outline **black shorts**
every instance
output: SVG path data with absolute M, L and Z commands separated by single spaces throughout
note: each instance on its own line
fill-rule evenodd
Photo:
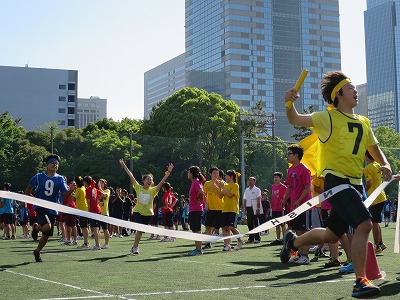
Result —
M 23 226 L 27 225 L 28 221 L 28 217 L 25 215 L 21 220 L 20 218 L 20 222 L 19 222 L 21 226 Z
M 326 226 L 339 238 L 347 231 L 349 225 L 356 229 L 358 225 L 368 219 L 372 219 L 368 210 L 365 206 L 360 195 L 362 195 L 363 191 L 362 185 L 351 185 L 356 189 L 348 188 L 340 192 L 327 199 L 332 206 L 330 214 L 326 221 Z M 324 188 L 325 191 L 342 184 L 346 184 L 350 185 L 349 179 L 341 178 L 328 173 L 325 177 Z
M 80 216 L 79 219 L 79 224 L 81 228 L 87 228 L 89 224 L 89 219 L 85 217 Z
M 329 214 L 329 210 L 325 209 L 321 209 L 321 214 L 322 224 L 325 229 L 326 227 L 326 219 L 328 218 Z
M 169 211 L 167 212 L 162 213 L 162 217 L 163 217 L 162 223 L 164 227 L 172 227 L 173 225 L 173 212 Z
M 6 225 L 11 224 L 15 224 L 15 215 L 10 213 L 3 213 L 3 216 L 4 222 Z
M 56 219 L 57 215 L 49 214 L 44 208 L 40 207 L 35 210 L 37 215 L 38 223 L 41 227 L 42 227 L 47 224 L 49 224 L 51 225 L 51 229 L 50 230 L 46 232 L 43 232 L 41 233 L 47 236 L 53 236 L 54 230 L 54 226 Z
M 381 223 L 382 221 L 382 212 L 385 202 L 382 202 L 375 205 L 371 205 L 369 208 L 369 211 L 372 217 L 371 220 L 374 223 Z
M 147 225 L 149 225 L 151 217 L 155 217 L 153 216 L 145 216 L 139 213 L 135 212 L 134 211 L 133 218 L 133 222 L 140 224 Z
M 384 218 L 390 218 L 390 212 L 384 212 Z
M 236 228 L 237 226 L 237 214 L 233 212 L 223 212 L 222 215 L 222 227 L 232 227 Z
M 276 219 L 285 215 L 285 211 L 272 211 L 272 219 Z M 283 223 L 279 225 L 283 226 L 285 224 Z
M 105 222 L 100 221 L 99 223 L 100 227 L 104 230 L 108 230 L 109 224 Z
M 292 230 L 299 231 L 306 231 L 311 230 L 311 210 L 307 210 L 299 215 L 294 219 L 290 221 L 290 223 Z
M 68 227 L 71 227 L 76 226 L 76 216 L 74 215 L 68 214 L 64 214 L 65 222 Z
M 94 219 L 90 219 L 90 224 L 91 228 L 99 228 L 100 226 L 100 221 Z
M 32 226 L 33 226 L 33 224 L 38 222 L 37 217 L 38 216 L 29 216 L 29 225 Z
M 193 232 L 197 232 L 201 231 L 201 227 L 202 213 L 201 211 L 192 211 L 194 212 L 189 212 L 189 222 L 190 228 L 192 231 Z
M 212 227 L 216 229 L 218 229 L 221 227 L 222 217 L 222 211 L 220 210 L 209 210 L 206 215 L 205 226 L 208 227 Z

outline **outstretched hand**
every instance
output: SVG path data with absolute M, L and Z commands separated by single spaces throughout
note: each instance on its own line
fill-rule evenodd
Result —
M 172 172 L 172 171 L 174 167 L 175 166 L 171 163 L 169 163 L 168 168 L 168 172 Z

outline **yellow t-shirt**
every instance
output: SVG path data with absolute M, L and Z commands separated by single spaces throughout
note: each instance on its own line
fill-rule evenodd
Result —
M 334 110 L 318 112 L 311 114 L 314 127 L 310 128 L 319 135 L 319 146 L 321 147 L 317 175 L 321 175 L 332 174 L 342 178 L 348 178 L 352 184 L 361 185 L 364 163 L 364 159 L 365 153 L 368 147 L 379 143 L 378 142 L 370 126 L 370 122 L 368 118 L 359 115 L 342 113 L 336 109 L 332 109 Z
M 211 181 L 206 181 L 203 186 L 203 189 L 206 203 L 207 203 L 209 211 L 210 210 L 222 210 L 223 206 L 223 202 L 222 198 L 220 198 L 218 194 L 217 189 L 214 185 Z
M 369 163 L 365 168 L 363 173 L 364 173 L 365 178 L 367 181 L 371 181 L 372 184 L 370 188 L 367 192 L 368 196 L 372 194 L 372 193 L 382 182 L 382 177 L 380 173 L 378 171 L 380 167 L 379 163 L 378 163 L 374 161 L 374 162 Z M 382 191 L 372 204 L 373 205 L 386 201 L 386 195 L 384 191 Z
M 228 183 L 230 184 L 225 184 L 225 187 L 233 196 L 229 198 L 227 195 L 224 195 L 223 200 L 223 205 L 222 212 L 233 212 L 237 214 L 239 213 L 239 185 L 236 183 Z
M 105 193 L 106 197 L 103 199 L 98 201 L 101 208 L 101 214 L 107 216 L 109 216 L 109 207 L 108 209 L 110 195 L 110 191 L 111 190 L 107 189 L 103 191 Z
M 136 182 L 136 185 L 133 186 L 136 192 L 137 198 L 137 202 L 133 210 L 133 212 L 139 213 L 144 216 L 150 216 L 154 215 L 153 205 L 153 201 L 158 192 L 157 193 L 156 187 L 151 187 L 147 189 L 144 189 L 141 185 Z
M 77 187 L 77 188 L 74 193 L 74 197 L 76 200 L 76 204 L 77 208 L 84 211 L 88 211 L 88 204 L 85 196 L 86 194 L 86 190 L 84 186 L 80 187 Z

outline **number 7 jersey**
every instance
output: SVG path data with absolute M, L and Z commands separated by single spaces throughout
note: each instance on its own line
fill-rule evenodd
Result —
M 56 174 L 53 176 L 48 176 L 45 172 L 39 173 L 32 177 L 28 184 L 32 185 L 35 189 L 36 192 L 34 197 L 56 203 L 59 202 L 60 193 L 65 193 L 68 189 L 65 179 L 62 175 Z M 51 214 L 57 214 L 57 211 L 49 209 L 45 209 Z M 33 208 L 36 209 L 36 206 Z
M 311 115 L 314 127 L 310 128 L 319 135 L 319 158 L 317 174 L 325 175 L 330 173 L 339 177 L 348 178 L 352 184 L 361 185 L 364 165 L 364 159 L 367 148 L 378 143 L 378 142 L 371 128 L 369 119 L 360 115 L 343 113 L 335 108 L 329 111 L 317 112 Z

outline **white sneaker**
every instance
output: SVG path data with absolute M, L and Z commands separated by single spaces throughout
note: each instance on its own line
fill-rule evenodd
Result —
M 94 245 L 91 249 L 90 247 L 90 250 L 99 250 L 103 249 L 99 246 Z
M 77 247 L 79 249 L 89 249 L 90 248 L 89 244 L 83 244 Z
M 243 245 L 243 242 L 242 241 L 238 241 L 236 247 L 235 245 L 235 250 L 238 250 L 242 249 Z
M 232 250 L 231 245 L 225 245 L 223 248 L 223 250 L 224 252 L 229 251 L 231 251 Z
M 139 248 L 132 247 L 131 249 L 131 253 L 135 254 L 139 254 Z
M 296 261 L 294 263 L 301 265 L 305 265 L 310 264 L 310 261 L 308 255 L 300 255 Z
M 105 244 L 101 246 L 101 249 L 109 249 L 109 245 L 107 244 Z

